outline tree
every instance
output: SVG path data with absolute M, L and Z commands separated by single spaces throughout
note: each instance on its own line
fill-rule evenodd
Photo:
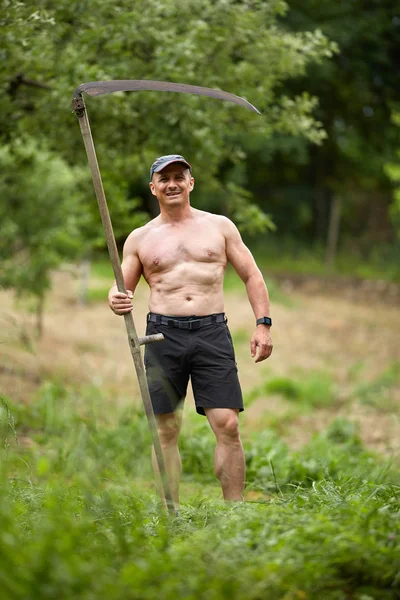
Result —
M 396 154 L 396 161 L 391 162 L 386 165 L 385 170 L 388 176 L 394 185 L 393 201 L 390 208 L 391 208 L 390 212 L 393 223 L 398 239 L 400 239 L 400 147 Z M 394 125 L 400 128 L 400 112 L 398 113 L 394 113 L 392 120 Z
M 0 238 L 0 252 L 2 267 L 0 274 L 0 285 L 32 294 L 37 300 L 37 327 L 39 336 L 42 330 L 43 303 L 45 292 L 50 283 L 49 274 L 51 270 L 70 257 L 75 257 L 85 244 L 82 232 L 87 216 L 81 209 L 77 183 L 82 177 L 82 169 L 68 165 L 62 158 L 39 146 L 31 137 L 26 140 L 20 139 L 0 149 L 0 195 L 2 199 L 0 206 L 1 233 Z
M 374 235 L 377 242 L 383 239 L 376 224 L 381 212 L 387 215 L 391 194 L 391 183 L 384 170 L 384 164 L 390 160 L 398 146 L 398 133 L 392 125 L 391 116 L 394 107 L 399 101 L 400 73 L 396 66 L 396 53 L 400 43 L 400 22 L 396 3 L 392 0 L 354 0 L 350 2 L 329 2 L 325 0 L 289 0 L 290 9 L 280 22 L 290 32 L 307 31 L 316 27 L 338 44 L 339 52 L 330 60 L 310 63 L 303 75 L 285 82 L 285 88 L 289 94 L 295 94 L 306 85 L 310 93 L 320 99 L 315 113 L 327 132 L 327 139 L 321 147 L 309 145 L 302 151 L 303 161 L 299 163 L 294 179 L 290 177 L 291 160 L 287 161 L 290 143 L 286 152 L 275 154 L 275 160 L 269 161 L 276 172 L 283 163 L 285 176 L 289 175 L 289 181 L 301 180 L 308 190 L 297 206 L 308 214 L 308 228 L 304 228 L 304 222 L 299 219 L 303 231 L 317 240 L 326 240 L 329 228 L 334 239 L 335 233 L 331 217 L 338 219 L 338 206 L 340 202 L 344 230 L 348 237 L 359 236 L 358 245 L 368 254 Z
M 222 88 L 246 97 L 262 111 L 262 118 L 227 103 L 191 96 L 149 92 L 101 97 L 87 102 L 102 173 L 117 236 L 124 235 L 146 217 L 137 208 L 149 209 L 148 167 L 157 155 L 173 151 L 186 155 L 195 165 L 197 206 L 231 214 L 243 229 L 266 228 L 271 222 L 257 207 L 239 179 L 228 180 L 222 176 L 226 163 L 240 170 L 246 162 L 246 148 L 240 136 L 255 136 L 265 142 L 279 132 L 320 143 L 324 137 L 322 126 L 313 116 L 317 100 L 301 90 L 291 95 L 281 93 L 284 80 L 304 74 L 310 63 L 332 55 L 336 47 L 319 30 L 294 33 L 284 30 L 277 20 L 288 10 L 283 1 L 189 0 L 182 4 L 171 0 L 118 0 L 95 0 L 90 3 L 44 0 L 22 3 L 1 0 L 1 25 L 4 43 L 1 53 L 3 68 L 0 83 L 0 138 L 5 146 L 3 160 L 9 166 L 0 176 L 0 185 L 4 191 L 0 200 L 0 211 L 8 217 L 0 226 L 12 243 L 2 246 L 2 258 L 8 261 L 3 284 L 25 289 L 27 282 L 17 256 L 29 256 L 30 265 L 36 264 L 41 276 L 31 291 L 38 295 L 47 285 L 49 272 L 64 256 L 77 254 L 97 243 L 101 234 L 85 155 L 76 120 L 69 107 L 74 88 L 83 81 L 125 78 L 169 80 Z M 35 221 L 30 216 L 35 210 L 50 217 Z M 44 184 L 49 195 L 60 200 L 57 206 L 41 192 Z M 24 157 L 22 147 L 28 148 L 29 158 Z

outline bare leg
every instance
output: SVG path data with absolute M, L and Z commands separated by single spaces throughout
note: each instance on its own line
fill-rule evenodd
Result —
M 171 490 L 171 493 L 175 508 L 179 508 L 179 481 L 182 468 L 181 459 L 179 452 L 177 443 L 182 421 L 182 411 L 176 411 L 178 412 L 161 415 L 156 415 L 157 427 L 169 482 Z M 164 498 L 161 484 L 161 480 L 155 455 L 154 448 L 152 448 L 152 457 L 153 469 L 156 477 L 157 487 L 160 497 Z
M 245 459 L 238 427 L 238 415 L 239 411 L 235 409 L 228 409 L 216 408 L 214 409 L 205 409 L 206 415 L 213 430 L 216 436 L 216 445 L 214 461 L 215 474 L 221 483 L 224 499 L 228 501 L 239 501 L 243 500 L 244 487 L 245 481 Z

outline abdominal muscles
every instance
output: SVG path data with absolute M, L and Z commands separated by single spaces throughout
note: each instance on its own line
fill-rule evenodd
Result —
M 204 315 L 223 312 L 223 280 L 225 265 L 219 263 L 211 263 L 186 261 L 175 265 L 171 269 L 160 272 L 154 271 L 145 275 L 151 291 L 149 307 L 152 312 L 169 315 L 183 316 L 196 315 Z

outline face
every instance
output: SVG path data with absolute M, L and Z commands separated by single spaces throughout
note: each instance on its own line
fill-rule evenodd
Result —
M 170 206 L 180 206 L 189 203 L 189 199 L 190 193 L 193 189 L 194 185 L 194 180 L 190 173 L 190 171 L 183 163 L 172 163 L 159 172 L 153 174 L 152 180 L 149 185 L 153 195 L 156 196 L 161 206 L 169 207 Z

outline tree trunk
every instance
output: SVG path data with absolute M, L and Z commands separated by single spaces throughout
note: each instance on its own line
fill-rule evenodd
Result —
M 36 314 L 36 331 L 37 339 L 40 340 L 43 334 L 43 330 L 44 328 L 43 324 L 44 320 L 44 300 L 45 296 L 46 295 L 42 294 L 37 297 Z
M 333 267 L 335 263 L 337 254 L 341 212 L 341 199 L 336 193 L 332 198 L 328 230 L 325 263 L 327 267 Z

